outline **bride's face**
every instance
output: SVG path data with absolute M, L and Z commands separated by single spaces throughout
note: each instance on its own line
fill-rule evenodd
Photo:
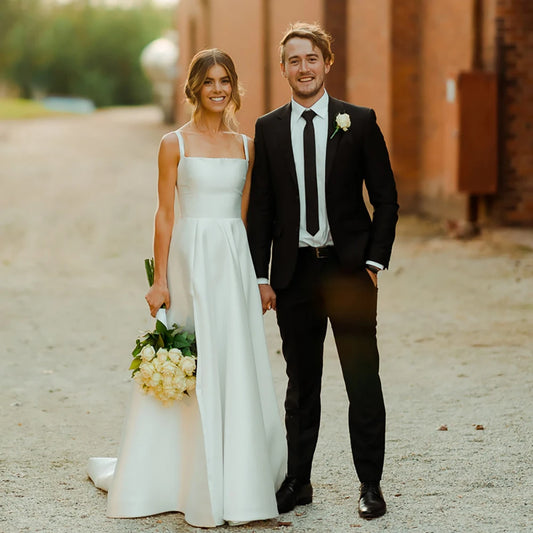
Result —
M 200 92 L 200 101 L 202 108 L 206 111 L 222 113 L 231 100 L 232 88 L 230 79 L 224 67 L 216 63 L 209 69 Z

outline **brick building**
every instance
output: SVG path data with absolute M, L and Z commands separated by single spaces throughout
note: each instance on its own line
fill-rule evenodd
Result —
M 297 20 L 318 21 L 334 36 L 335 63 L 327 79 L 328 92 L 336 97 L 374 108 L 388 144 L 398 185 L 402 211 L 414 210 L 449 219 L 478 218 L 487 223 L 533 226 L 533 0 L 284 0 L 180 0 L 176 21 L 180 38 L 180 78 L 178 90 L 177 119 L 180 124 L 189 118 L 183 101 L 182 88 L 187 65 L 196 50 L 215 46 L 224 49 L 234 58 L 245 93 L 239 118 L 242 131 L 252 136 L 256 117 L 287 102 L 290 92 L 279 72 L 278 42 L 289 23 Z

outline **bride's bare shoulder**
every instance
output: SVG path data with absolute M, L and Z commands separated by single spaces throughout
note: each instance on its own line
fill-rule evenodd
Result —
M 162 138 L 160 144 L 160 149 L 163 149 L 171 151 L 179 150 L 179 144 L 177 136 L 175 131 L 165 133 Z

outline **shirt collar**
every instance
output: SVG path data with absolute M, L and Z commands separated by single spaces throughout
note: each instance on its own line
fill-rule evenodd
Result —
M 329 95 L 325 89 L 323 96 L 309 108 L 304 107 L 298 103 L 293 99 L 291 101 L 291 111 L 295 118 L 300 118 L 303 112 L 307 109 L 312 109 L 316 114 L 322 118 L 327 119 L 328 113 Z

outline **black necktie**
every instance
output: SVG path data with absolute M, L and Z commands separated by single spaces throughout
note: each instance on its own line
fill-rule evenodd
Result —
M 318 197 L 316 171 L 316 159 L 315 136 L 313 120 L 317 113 L 310 109 L 303 112 L 302 116 L 306 121 L 303 135 L 304 147 L 305 194 L 306 204 L 306 229 L 310 235 L 315 235 L 318 231 L 319 227 L 318 206 Z

